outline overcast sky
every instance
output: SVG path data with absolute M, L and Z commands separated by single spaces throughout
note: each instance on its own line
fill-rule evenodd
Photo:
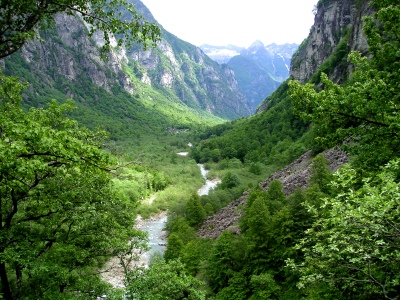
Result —
M 219 45 L 226 45 L 230 44 L 244 47 L 248 47 L 258 39 L 266 45 L 273 43 L 281 44 L 288 43 L 300 43 L 308 36 L 309 30 L 314 21 L 313 7 L 319 0 L 142 0 L 152 13 L 156 20 L 167 30 L 180 38 L 197 46 L 204 44 Z

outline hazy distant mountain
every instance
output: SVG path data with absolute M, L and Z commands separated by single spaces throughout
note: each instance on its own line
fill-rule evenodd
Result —
M 224 46 L 214 46 L 206 44 L 205 44 L 200 46 L 200 47 L 204 52 L 204 53 L 212 59 L 220 64 L 226 64 L 231 58 L 235 56 L 240 55 L 241 51 L 245 50 L 245 48 L 232 45 Z
M 289 75 L 290 61 L 293 54 L 298 48 L 298 44 L 288 44 L 278 45 L 274 43 L 266 46 L 260 41 L 256 41 L 247 49 L 234 46 L 218 46 L 204 45 L 200 47 L 209 57 L 220 63 L 225 63 L 234 70 L 238 83 L 239 87 L 246 97 L 252 109 L 255 110 L 259 104 L 279 86 Z

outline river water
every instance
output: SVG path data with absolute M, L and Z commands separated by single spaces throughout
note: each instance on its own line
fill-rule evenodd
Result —
M 210 190 L 215 188 L 217 184 L 221 182 L 222 181 L 218 179 L 208 180 L 207 178 L 208 170 L 205 169 L 203 164 L 198 164 L 199 167 L 202 175 L 205 180 L 206 178 L 206 181 L 204 185 L 198 190 L 198 195 L 200 196 L 204 195 L 208 195 L 208 194 Z
M 166 247 L 166 233 L 164 229 L 165 225 L 167 221 L 167 215 L 162 216 L 157 218 L 153 218 L 145 222 L 139 229 L 148 233 L 149 242 L 148 243 L 151 249 L 145 253 L 141 257 L 141 261 L 144 265 L 148 266 L 151 256 L 156 254 L 163 255 Z M 205 184 L 198 190 L 198 195 L 200 196 L 208 194 L 211 189 L 215 188 L 217 184 L 221 182 L 220 180 L 216 179 L 211 180 L 207 179 L 208 170 L 205 169 L 203 164 L 198 164 L 201 172 L 202 177 L 206 180 Z M 186 156 L 184 151 L 177 154 Z
M 141 262 L 148 267 L 151 256 L 156 254 L 163 255 L 166 247 L 166 236 L 165 227 L 167 220 L 167 215 L 162 216 L 149 219 L 151 220 L 146 220 L 142 226 L 138 228 L 143 231 L 148 233 L 149 242 L 148 243 L 150 250 L 141 255 Z
M 156 217 L 146 220 L 139 219 L 138 222 L 142 224 L 137 228 L 148 233 L 149 242 L 148 243 L 150 250 L 140 255 L 139 261 L 135 265 L 148 267 L 152 255 L 163 255 L 166 248 L 166 234 L 165 227 L 167 220 L 167 215 L 163 213 Z M 118 266 L 118 262 L 115 258 L 111 259 L 107 267 L 113 270 L 102 274 L 103 279 L 118 288 L 122 288 L 124 275 L 122 271 Z M 205 169 L 203 164 L 198 164 L 201 174 L 205 180 L 205 184 L 198 190 L 198 196 L 207 195 L 211 189 L 215 188 L 217 184 L 221 182 L 220 180 L 216 179 L 211 180 L 207 179 L 208 170 Z M 177 155 L 187 156 L 187 152 L 182 152 Z

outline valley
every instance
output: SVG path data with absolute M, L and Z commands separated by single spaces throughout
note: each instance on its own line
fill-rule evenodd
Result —
M 399 220 L 400 186 L 399 42 L 400 7 L 396 0 L 319 0 L 314 9 L 316 21 L 301 44 L 267 45 L 257 41 L 249 48 L 205 46 L 199 48 L 180 39 L 163 28 L 141 1 L 65 0 L 67 7 L 56 1 L 42 7 L 44 2 L 13 0 L 0 7 L 0 22 L 4 31 L 0 37 L 0 278 L 0 298 L 6 300 L 29 299 L 239 299 L 397 299 L 399 295 Z M 116 272 L 104 275 L 111 264 L 119 265 Z M 207 56 L 207 52 L 217 54 L 218 63 Z M 30 22 L 33 12 L 41 18 Z

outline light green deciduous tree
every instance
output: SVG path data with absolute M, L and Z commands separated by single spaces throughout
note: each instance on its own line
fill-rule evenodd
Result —
M 147 269 L 143 268 L 137 268 L 132 271 L 127 278 L 127 299 L 148 300 L 158 300 L 181 299 L 202 300 L 206 298 L 202 289 L 203 283 L 187 273 L 182 263 L 178 260 L 172 260 L 168 263 L 161 259 L 159 259 Z
M 364 179 L 363 187 L 357 189 L 358 182 L 357 173 L 349 167 L 344 168 L 337 174 L 337 178 L 334 183 L 339 192 L 335 198 L 327 199 L 323 207 L 325 211 L 307 232 L 307 236 L 296 246 L 304 252 L 306 261 L 295 267 L 302 275 L 299 286 L 304 288 L 304 285 L 322 281 L 339 288 L 346 293 L 358 298 L 382 296 L 386 299 L 397 299 L 400 287 L 400 252 L 398 248 L 400 240 L 400 189 L 398 181 L 400 170 L 400 163 L 398 159 L 388 164 L 375 178 Z M 294 266 L 293 261 L 289 263 Z
M 78 126 L 76 122 L 64 117 L 65 113 L 72 108 L 71 102 L 59 106 L 54 102 L 46 109 L 30 109 L 27 113 L 20 107 L 22 84 L 15 78 L 0 75 L 0 266 L 1 292 L 5 299 L 56 299 L 74 295 L 78 297 L 95 297 L 99 291 L 91 278 L 100 278 L 94 274 L 108 256 L 125 254 L 128 247 L 141 245 L 145 236 L 132 228 L 134 217 L 132 213 L 134 204 L 126 197 L 119 197 L 113 186 L 111 173 L 116 163 L 115 159 L 100 149 L 105 135 L 101 132 L 94 132 Z M 105 285 L 98 280 L 97 285 L 103 289 Z

